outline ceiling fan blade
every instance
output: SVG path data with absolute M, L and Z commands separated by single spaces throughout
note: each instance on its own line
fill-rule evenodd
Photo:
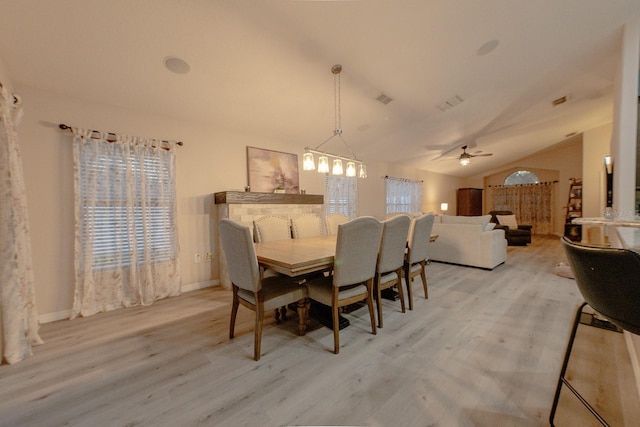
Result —
M 492 153 L 484 153 L 482 154 L 470 154 L 471 157 L 476 157 L 491 156 L 494 154 Z

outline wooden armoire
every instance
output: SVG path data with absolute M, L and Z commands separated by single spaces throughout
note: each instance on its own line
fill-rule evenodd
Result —
M 477 188 L 459 188 L 457 191 L 457 215 L 466 216 L 478 216 L 482 215 L 482 210 L 483 204 L 482 193 L 483 189 Z

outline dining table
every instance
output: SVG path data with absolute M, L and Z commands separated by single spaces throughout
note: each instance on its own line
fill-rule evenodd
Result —
M 256 243 L 254 245 L 259 266 L 263 270 L 268 269 L 295 278 L 302 278 L 316 272 L 332 271 L 334 261 L 337 235 L 327 235 L 314 237 L 295 239 L 288 239 Z M 330 311 L 326 312 L 323 307 L 313 305 L 312 314 L 322 323 L 329 328 L 333 328 Z M 340 321 L 340 329 L 349 325 L 349 320 L 341 316 Z M 438 234 L 430 234 L 430 243 L 438 239 Z M 304 333 L 303 327 L 300 332 Z
M 330 270 L 333 266 L 336 246 L 336 235 L 329 235 L 306 238 L 281 240 L 257 243 L 254 244 L 259 265 L 263 268 L 267 268 L 291 277 L 303 276 L 313 272 Z M 438 234 L 431 234 L 430 242 L 437 240 Z

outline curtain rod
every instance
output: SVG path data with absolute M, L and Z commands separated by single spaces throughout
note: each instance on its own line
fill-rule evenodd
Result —
M 554 184 L 559 182 L 558 180 L 554 180 L 554 181 L 541 182 L 535 183 L 523 184 L 503 185 L 488 185 L 488 187 L 503 187 L 522 186 L 545 185 Z
M 386 180 L 386 179 L 390 179 L 400 181 L 422 183 L 425 181 L 421 180 L 413 180 L 411 179 L 394 177 L 386 175 L 386 176 L 382 177 Z
M 59 124 L 58 127 L 63 130 L 72 130 L 72 127 L 69 126 L 65 124 Z M 179 141 L 177 141 L 176 144 L 180 146 L 183 146 L 184 144 L 183 142 Z M 108 136 L 109 135 L 117 136 L 117 134 L 112 132 L 108 132 Z M 96 130 L 92 130 L 92 132 L 100 133 L 100 132 Z M 166 143 L 170 141 L 162 140 L 162 142 L 164 142 Z
M 18 104 L 19 100 L 16 95 L 13 95 L 12 93 L 13 98 L 13 102 L 14 104 Z M 2 83 L 0 81 L 0 88 L 3 88 L 4 87 Z

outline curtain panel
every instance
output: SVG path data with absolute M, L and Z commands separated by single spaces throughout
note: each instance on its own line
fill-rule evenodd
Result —
M 176 219 L 175 175 L 175 142 L 97 132 L 85 129 L 73 128 L 75 196 L 75 293 L 71 318 L 134 305 L 149 305 L 155 300 L 180 294 L 181 278 L 178 259 L 179 252 Z
M 498 186 L 494 187 L 494 210 L 511 210 L 516 216 L 518 224 L 528 224 L 532 225 L 532 234 L 552 234 L 554 230 L 553 227 L 553 216 L 552 212 L 553 204 L 553 182 L 545 182 L 543 183 L 519 185 Z
M 18 100 L 14 101 L 14 96 L 8 93 L 7 89 L 0 84 L 0 201 L 0 296 L 0 351 L 3 362 L 14 363 L 23 360 L 32 354 L 32 346 L 43 343 L 38 334 L 38 317 L 36 305 L 30 234 L 26 197 L 21 158 L 16 127 L 22 115 L 22 109 Z
M 358 203 L 357 194 L 357 179 L 353 177 L 339 176 L 326 174 L 325 183 L 325 215 L 329 215 L 335 213 L 340 213 L 347 216 L 351 219 L 357 218 L 357 207 Z
M 414 180 L 390 177 L 386 176 L 385 179 L 386 203 L 386 214 L 421 212 L 422 208 L 422 182 Z

